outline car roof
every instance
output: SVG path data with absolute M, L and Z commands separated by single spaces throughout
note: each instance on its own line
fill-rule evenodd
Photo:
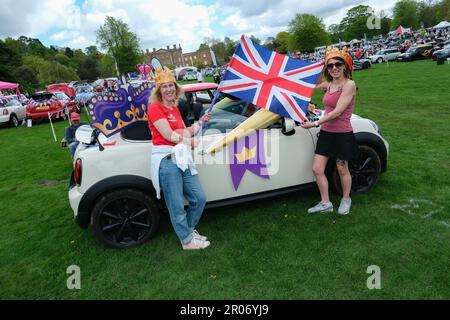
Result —
M 211 83 L 205 82 L 207 83 L 199 83 L 185 84 L 181 85 L 181 86 L 185 92 L 199 91 L 203 90 L 212 89 L 217 89 L 218 85 L 217 83 Z

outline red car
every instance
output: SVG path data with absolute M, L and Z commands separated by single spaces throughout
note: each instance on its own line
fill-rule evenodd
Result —
M 46 89 L 47 89 L 48 92 L 64 92 L 68 97 L 73 98 L 76 96 L 76 91 L 72 84 L 68 83 L 57 83 L 59 84 L 54 84 L 48 85 Z
M 54 93 L 48 92 L 37 92 L 31 96 L 31 98 L 26 107 L 26 112 L 27 118 L 32 119 L 32 121 L 37 121 L 49 118 L 49 114 L 52 119 L 66 118 L 68 112 L 63 102 L 57 100 Z
M 75 112 L 79 113 L 80 112 L 77 101 L 73 98 L 69 98 L 64 92 L 53 92 L 57 100 L 61 102 L 64 106 L 68 108 L 69 112 L 70 113 Z

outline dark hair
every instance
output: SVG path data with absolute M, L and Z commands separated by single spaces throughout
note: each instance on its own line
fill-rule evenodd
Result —
M 342 62 L 344 62 L 345 66 L 344 75 L 345 78 L 350 79 L 351 79 L 351 71 L 347 62 L 343 59 L 339 57 L 334 57 L 330 59 L 334 59 Z M 331 82 L 333 79 L 328 70 L 326 64 L 322 72 L 322 77 L 326 79 L 326 81 Z M 328 61 L 327 62 L 328 64 Z

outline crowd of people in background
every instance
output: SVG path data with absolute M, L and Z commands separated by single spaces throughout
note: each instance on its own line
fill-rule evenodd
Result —
M 403 53 L 411 47 L 419 46 L 424 44 L 431 43 L 438 46 L 448 40 L 450 40 L 450 28 L 443 28 L 439 29 L 423 29 L 415 31 L 406 32 L 401 35 L 396 35 L 395 32 L 383 37 L 381 36 L 372 40 L 367 40 L 363 39 L 353 42 L 343 42 L 331 45 L 333 46 L 340 47 L 347 46 L 349 49 L 358 59 L 363 58 L 368 58 L 373 55 L 379 50 L 391 48 L 397 48 L 399 52 Z M 311 53 L 305 52 L 295 51 L 291 53 L 291 57 L 312 61 L 319 61 L 324 59 L 325 51 L 326 46 L 324 46 Z

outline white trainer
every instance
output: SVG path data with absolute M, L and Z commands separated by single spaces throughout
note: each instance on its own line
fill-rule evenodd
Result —
M 351 198 L 347 198 L 349 199 L 342 199 L 340 203 L 339 210 L 338 208 L 338 213 L 342 215 L 346 215 L 350 212 L 351 204 Z
M 206 241 L 207 239 L 207 237 L 199 234 L 197 230 L 194 230 L 193 233 L 193 237 L 199 239 L 197 240 Z
M 207 248 L 210 244 L 210 242 L 208 241 L 202 241 L 196 238 L 192 238 L 190 242 L 187 244 L 183 244 L 182 246 L 183 250 L 192 250 L 203 249 Z
M 322 202 L 319 202 L 317 205 L 308 209 L 308 213 L 312 214 L 313 213 L 332 212 L 333 212 L 333 204 L 330 202 L 326 203 Z

